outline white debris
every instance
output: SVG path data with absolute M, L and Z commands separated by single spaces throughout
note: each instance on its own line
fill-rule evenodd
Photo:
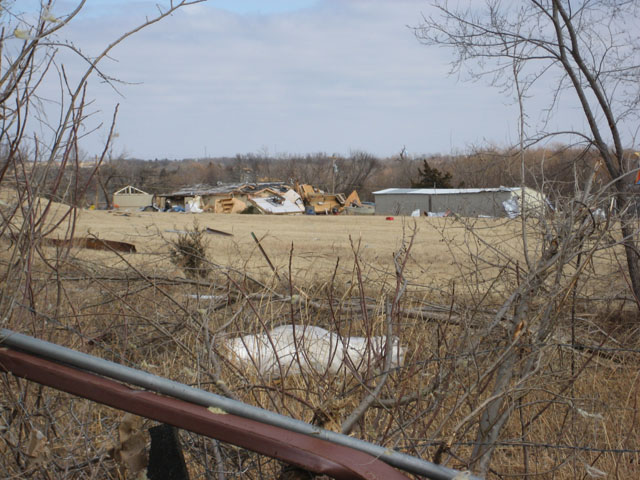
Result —
M 604 209 L 600 208 L 598 208 L 593 211 L 593 217 L 595 221 L 596 222 L 600 224 L 600 223 L 604 223 L 607 219 L 607 215 Z
M 520 213 L 520 206 L 518 201 L 518 197 L 514 195 L 507 200 L 502 203 L 508 217 L 513 219 L 517 217 Z
M 185 208 L 186 212 L 195 213 L 201 213 L 203 212 L 203 208 L 201 196 L 197 195 L 190 201 L 186 203 Z
M 607 472 L 605 472 L 583 462 L 586 472 L 590 477 L 597 478 L 603 478 L 607 477 Z
M 304 212 L 304 203 L 301 196 L 294 190 L 293 189 L 289 189 L 283 195 L 285 199 L 298 206 L 299 209 L 303 212 Z
M 273 329 L 267 334 L 248 335 L 231 339 L 226 344 L 235 361 L 243 368 L 255 368 L 260 375 L 276 378 L 300 373 L 335 374 L 341 371 L 357 370 L 365 367 L 369 360 L 380 368 L 386 351 L 386 338 L 379 336 L 368 338 L 362 337 L 342 337 L 320 327 L 297 325 L 284 325 Z M 400 346 L 398 337 L 392 337 L 392 368 L 403 365 L 406 347 Z
M 412 211 L 411 216 L 412 217 L 420 217 L 421 214 L 420 209 L 415 209 L 417 210 Z
M 469 480 L 471 477 L 471 472 L 467 471 L 464 471 L 459 473 L 451 480 Z
M 262 198 L 258 197 L 249 197 L 249 201 L 251 202 L 263 212 L 270 214 L 292 214 L 296 213 L 300 214 L 304 212 L 304 205 L 297 202 L 294 198 L 294 201 L 289 200 L 286 196 L 274 195 L 271 197 Z M 291 196 L 289 197 L 293 198 L 295 197 Z
M 577 411 L 582 417 L 587 418 L 591 418 L 599 420 L 604 420 L 604 418 L 601 414 L 588 412 L 579 408 L 576 408 Z

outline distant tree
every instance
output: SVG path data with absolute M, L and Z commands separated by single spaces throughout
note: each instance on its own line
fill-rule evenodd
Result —
M 452 188 L 451 180 L 453 176 L 449 173 L 440 171 L 439 169 L 430 167 L 427 160 L 423 159 L 423 167 L 418 169 L 419 177 L 417 181 L 411 181 L 412 188 Z
M 335 191 L 347 194 L 356 189 L 360 195 L 367 193 L 365 185 L 367 181 L 378 168 L 380 163 L 378 158 L 371 154 L 363 151 L 355 151 L 345 158 L 338 157 L 335 161 L 337 172 L 335 176 Z

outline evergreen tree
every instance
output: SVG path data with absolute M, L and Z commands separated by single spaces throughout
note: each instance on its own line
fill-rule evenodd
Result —
M 419 176 L 416 182 L 411 181 L 412 188 L 452 188 L 451 181 L 452 177 L 451 173 L 445 172 L 444 173 L 436 168 L 431 168 L 425 158 L 423 161 L 423 167 L 418 169 Z

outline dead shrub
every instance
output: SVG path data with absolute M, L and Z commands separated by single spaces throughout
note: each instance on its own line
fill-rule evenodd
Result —
M 205 238 L 205 230 L 201 229 L 198 224 L 194 222 L 193 230 L 178 234 L 177 240 L 170 240 L 170 249 L 171 261 L 183 270 L 188 278 L 205 278 L 209 274 L 210 266 L 207 256 L 208 243 Z

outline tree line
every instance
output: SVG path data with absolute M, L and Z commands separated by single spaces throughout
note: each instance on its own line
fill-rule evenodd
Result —
M 363 200 L 373 201 L 372 192 L 387 188 L 419 188 L 424 187 L 451 188 L 486 188 L 523 185 L 521 153 L 510 148 L 495 148 L 471 149 L 468 153 L 409 155 L 403 150 L 389 157 L 381 157 L 365 152 L 354 152 L 347 156 L 331 155 L 325 153 L 268 155 L 259 153 L 239 154 L 233 157 L 217 157 L 176 160 L 161 159 L 147 160 L 118 156 L 105 159 L 96 171 L 90 160 L 78 163 L 72 162 L 67 166 L 63 182 L 69 185 L 88 184 L 81 198 L 64 198 L 82 207 L 94 204 L 110 207 L 113 192 L 129 184 L 151 193 L 169 193 L 182 187 L 201 184 L 214 186 L 229 183 L 282 181 L 288 183 L 309 183 L 323 190 L 348 193 L 356 189 Z M 609 181 L 607 172 L 597 168 L 601 157 L 595 149 L 579 149 L 561 145 L 556 145 L 546 148 L 529 149 L 524 153 L 524 186 L 543 191 L 552 201 L 574 194 L 594 170 L 598 171 L 595 181 L 605 185 Z M 636 177 L 627 177 L 626 182 L 632 186 Z M 639 158 L 628 151 L 629 161 Z M 49 183 L 52 187 L 56 179 L 52 176 Z

